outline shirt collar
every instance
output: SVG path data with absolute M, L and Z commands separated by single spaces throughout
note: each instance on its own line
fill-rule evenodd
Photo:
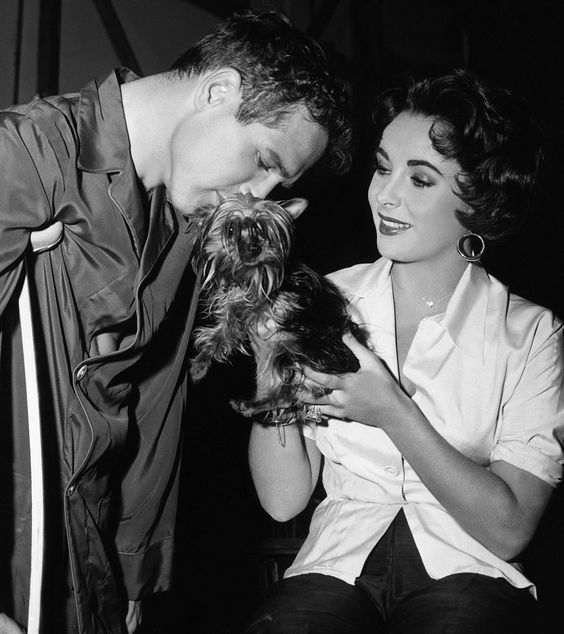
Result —
M 125 68 L 117 68 L 108 75 L 95 78 L 85 85 L 81 91 L 78 109 L 78 134 L 80 145 L 78 164 L 79 168 L 91 172 L 117 172 L 123 170 L 126 163 L 130 158 L 129 141 L 123 108 L 120 85 L 139 78 L 133 72 Z
M 486 320 L 490 296 L 491 282 L 488 275 L 481 265 L 473 264 L 468 264 L 447 306 L 445 313 L 430 317 L 443 326 L 457 347 L 470 356 L 484 361 Z M 391 281 L 390 274 L 392 266 L 392 262 L 386 258 L 382 257 L 366 269 L 358 284 L 354 284 L 350 291 L 350 296 L 353 301 L 364 300 L 370 298 L 373 302 L 383 299 L 388 291 L 391 299 Z
M 485 342 L 486 320 L 490 296 L 491 284 L 490 278 L 482 266 L 477 264 L 469 264 L 461 278 L 447 307 L 443 322 L 444 326 L 456 345 L 468 355 L 484 360 L 485 356 Z

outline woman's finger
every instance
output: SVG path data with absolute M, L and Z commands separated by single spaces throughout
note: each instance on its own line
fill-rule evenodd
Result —
M 328 418 L 334 418 L 342 420 L 346 419 L 342 418 L 343 414 L 341 408 L 333 405 L 321 405 L 320 408 L 320 412 L 323 417 Z
M 339 375 L 323 373 L 315 370 L 309 367 L 304 367 L 304 373 L 307 379 L 312 381 L 322 387 L 332 391 L 337 389 L 341 389 L 343 385 L 343 378 Z
M 342 339 L 345 344 L 357 358 L 362 368 L 363 366 L 370 365 L 374 365 L 374 362 L 380 362 L 378 356 L 371 350 L 357 340 L 352 334 L 347 332 L 343 335 Z

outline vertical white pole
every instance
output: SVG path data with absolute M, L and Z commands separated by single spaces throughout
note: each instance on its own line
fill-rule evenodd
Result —
M 31 474 L 31 565 L 27 634 L 39 634 L 40 628 L 41 599 L 43 575 L 44 545 L 44 508 L 43 463 L 38 386 L 34 338 L 32 324 L 30 298 L 27 269 L 19 299 L 19 311 L 22 336 L 29 439 Z

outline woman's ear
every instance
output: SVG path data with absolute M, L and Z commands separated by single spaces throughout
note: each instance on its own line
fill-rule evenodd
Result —
M 195 105 L 198 110 L 202 110 L 227 103 L 239 103 L 241 95 L 241 77 L 239 72 L 233 68 L 226 67 L 214 70 L 200 77 L 197 89 L 195 95 Z
M 309 204 L 307 200 L 302 198 L 295 198 L 287 200 L 281 201 L 277 201 L 280 206 L 281 206 L 293 216 L 294 220 L 298 218 L 305 210 Z

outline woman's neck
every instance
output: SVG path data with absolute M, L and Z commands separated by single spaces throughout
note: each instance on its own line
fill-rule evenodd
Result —
M 448 265 L 422 262 L 393 262 L 391 274 L 395 295 L 400 294 L 414 304 L 418 303 L 436 312 L 445 308 L 467 266 L 466 262 L 459 257 Z

